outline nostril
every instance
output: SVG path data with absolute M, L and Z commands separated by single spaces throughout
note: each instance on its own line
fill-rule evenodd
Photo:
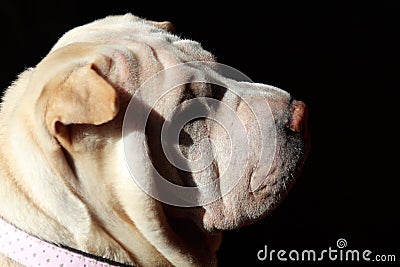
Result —
M 291 116 L 289 120 L 288 127 L 288 128 L 294 132 L 298 133 L 303 131 L 307 117 L 307 107 L 305 103 L 301 101 L 294 101 L 292 102 L 291 111 Z

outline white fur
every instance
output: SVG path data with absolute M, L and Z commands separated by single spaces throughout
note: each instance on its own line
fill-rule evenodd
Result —
M 141 266 L 216 266 L 216 253 L 221 241 L 221 233 L 212 231 L 236 228 L 266 214 L 278 203 L 287 181 L 285 177 L 292 176 L 301 152 L 292 150 L 283 131 L 287 121 L 290 95 L 282 90 L 271 86 L 233 81 L 214 73 L 213 78 L 234 89 L 251 102 L 268 101 L 272 114 L 264 124 L 267 132 L 279 127 L 277 157 L 273 161 L 275 173 L 262 173 L 263 189 L 258 191 L 250 186 L 253 173 L 258 163 L 257 153 L 253 152 L 248 155 L 243 177 L 237 187 L 217 201 L 204 206 L 187 209 L 165 205 L 143 192 L 133 180 L 125 163 L 121 130 L 122 121 L 128 98 L 148 79 L 162 70 L 181 63 L 195 61 L 214 61 L 213 56 L 194 41 L 181 39 L 165 30 L 165 24 L 159 24 L 128 15 L 108 17 L 71 30 L 61 37 L 48 54 L 37 66 L 24 72 L 14 84 L 8 88 L 1 105 L 0 124 L 0 216 L 27 232 L 48 241 L 68 246 L 120 262 Z M 231 158 L 237 156 L 230 151 L 229 138 L 222 129 L 202 121 L 189 133 L 195 142 L 208 138 L 215 138 L 214 149 L 207 157 L 214 158 L 213 167 L 192 175 L 193 184 L 204 184 L 218 177 L 217 167 L 221 171 L 225 171 Z M 255 118 L 245 102 L 236 95 L 227 93 L 221 101 L 227 104 L 243 122 L 252 139 L 250 144 L 251 152 L 258 149 L 261 132 L 257 130 Z M 137 142 L 141 145 L 132 159 L 142 166 L 140 173 L 144 178 L 151 176 L 150 162 L 144 156 L 150 148 L 144 132 L 134 132 Z M 154 109 L 161 117 L 167 115 L 180 101 L 185 88 L 181 88 L 161 101 Z M 86 118 L 93 107 L 85 107 L 85 103 L 98 99 L 98 107 L 104 107 L 101 114 L 95 113 L 96 119 Z M 117 105 L 112 93 L 107 94 L 109 86 L 118 93 L 119 113 L 113 110 Z M 96 81 L 104 91 L 83 91 Z M 142 99 L 146 105 L 157 94 L 156 89 Z M 0 265 L 15 265 L 0 254 Z M 71 112 L 71 105 L 81 105 L 78 113 Z M 71 95 L 64 96 L 60 88 L 71 91 Z M 82 76 L 88 69 L 91 76 Z M 186 224 L 176 227 L 172 222 Z M 173 173 L 174 179 L 179 180 L 177 173 Z M 211 193 L 201 191 L 203 197 Z M 62 121 L 65 116 L 72 121 Z M 79 119 L 74 123 L 74 115 Z

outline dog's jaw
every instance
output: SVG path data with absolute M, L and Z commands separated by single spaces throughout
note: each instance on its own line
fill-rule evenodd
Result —
M 227 186 L 236 183 L 228 193 L 220 195 L 219 200 L 203 205 L 203 212 L 196 213 L 196 222 L 203 230 L 212 232 L 221 230 L 234 229 L 252 223 L 263 218 L 279 205 L 290 189 L 299 174 L 308 152 L 308 134 L 306 124 L 307 111 L 304 103 L 294 101 L 290 95 L 276 88 L 264 85 L 257 85 L 252 84 L 253 90 L 256 85 L 260 91 L 253 96 L 248 84 L 229 82 L 230 91 L 238 86 L 250 95 L 246 102 L 227 91 L 221 101 L 229 104 L 245 124 L 249 146 L 248 155 L 238 162 L 234 159 L 239 157 L 238 152 L 246 153 L 245 148 L 232 146 L 230 136 L 223 127 L 217 123 L 209 121 L 210 137 L 214 145 L 215 158 L 214 163 L 205 171 L 192 174 L 192 185 L 203 185 L 217 179 L 219 187 Z M 267 103 L 273 113 L 257 118 L 247 104 L 251 102 L 263 104 Z M 237 162 L 236 172 L 228 172 L 227 170 L 233 162 Z M 194 147 L 202 141 L 192 137 Z M 236 178 L 224 176 L 225 172 L 236 175 Z M 208 195 L 209 191 L 202 191 L 201 194 Z M 295 108 L 299 105 L 303 106 L 300 110 Z M 260 123 L 260 118 L 267 119 Z M 189 155 L 189 159 L 197 156 Z M 189 149 L 187 151 L 197 151 Z
M 16 203 L 24 203 L 24 216 L 8 211 L 7 217 L 27 231 L 52 242 L 59 243 L 122 262 L 141 265 L 216 265 L 216 252 L 220 243 L 220 234 L 210 232 L 240 227 L 263 217 L 277 205 L 293 180 L 304 156 L 303 117 L 299 109 L 291 119 L 290 96 L 281 90 L 250 84 L 233 84 L 246 87 L 247 92 L 270 104 L 273 116 L 267 122 L 267 132 L 272 134 L 276 128 L 276 149 L 274 161 L 262 173 L 262 183 L 258 184 L 253 166 L 258 164 L 254 155 L 250 155 L 241 180 L 232 190 L 214 202 L 191 208 L 172 207 L 156 200 L 142 191 L 133 180 L 125 163 L 121 132 L 123 117 L 130 99 L 144 82 L 160 71 L 184 62 L 214 60 L 211 54 L 203 50 L 199 44 L 165 32 L 162 28 L 171 28 L 166 24 L 160 24 L 161 29 L 134 16 L 129 15 L 121 17 L 112 17 L 72 30 L 59 40 L 50 53 L 35 69 L 30 71 L 8 91 L 6 97 L 7 103 L 2 107 L 1 126 L 7 150 L 0 151 L 8 160 L 3 162 L 1 176 L 8 180 L 3 194 L 13 198 Z M 152 140 L 159 136 L 149 131 L 143 133 L 142 143 L 151 153 L 151 159 L 166 174 L 165 178 L 181 185 L 196 186 L 220 178 L 231 156 L 237 156 L 237 151 L 230 156 L 225 148 L 229 137 L 213 124 L 205 121 L 198 121 L 185 129 L 187 136 L 196 146 L 205 135 L 219 141 L 214 150 L 216 157 L 208 173 L 193 173 L 177 172 L 171 165 L 156 156 L 161 154 L 160 140 Z M 82 75 L 72 76 L 79 69 L 89 70 L 91 79 L 96 79 L 101 87 L 109 92 L 111 87 L 117 91 L 118 101 L 114 99 L 115 94 L 110 94 L 99 103 L 111 108 L 106 116 L 84 118 L 92 112 L 80 112 L 84 120 L 72 121 L 62 120 L 64 113 L 51 112 L 54 105 L 48 105 L 55 92 L 48 88 L 57 88 L 66 81 L 70 82 L 68 89 L 79 89 L 79 83 L 74 84 L 68 77 L 78 77 L 82 83 Z M 166 112 L 191 97 L 204 96 L 226 101 L 230 94 L 217 97 L 206 87 L 200 87 L 185 96 L 185 87 L 180 87 L 169 100 L 160 101 L 161 105 L 153 108 L 152 115 L 158 118 L 149 124 L 161 124 L 167 116 Z M 249 131 L 253 129 L 250 112 L 240 101 L 232 97 L 231 102 Z M 199 152 L 188 142 L 182 147 L 189 159 L 197 157 Z M 8 161 L 13 161 L 12 171 L 6 173 Z M 14 131 L 24 138 L 12 140 Z M 250 151 L 258 146 L 256 141 L 250 144 Z M 45 117 L 50 114 L 58 115 L 46 121 Z M 23 217 L 38 219 L 28 223 Z M 49 80 L 57 80 L 56 84 L 48 84 Z M 25 199 L 24 190 L 31 199 Z M 99 95 L 92 94 L 91 101 Z M 210 192 L 199 191 L 205 196 Z M 21 116 L 15 120 L 12 114 Z M 108 98 L 112 99 L 111 103 L 105 103 Z

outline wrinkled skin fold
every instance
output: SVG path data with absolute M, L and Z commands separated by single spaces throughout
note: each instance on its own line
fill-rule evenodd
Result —
M 74 248 L 119 262 L 139 266 L 212 266 L 217 264 L 216 253 L 221 243 L 221 231 L 238 228 L 261 219 L 274 209 L 282 200 L 298 175 L 307 154 L 306 108 L 303 102 L 293 100 L 289 93 L 268 85 L 235 81 L 212 71 L 211 76 L 220 84 L 193 82 L 173 88 L 153 105 L 151 99 L 160 89 L 154 86 L 141 95 L 128 117 L 135 121 L 143 110 L 151 110 L 145 129 L 132 129 L 130 134 L 138 141 L 136 148 L 124 147 L 122 132 L 127 109 L 132 98 L 145 82 L 161 71 L 183 63 L 198 61 L 216 62 L 214 57 L 196 42 L 179 38 L 170 23 L 148 21 L 128 14 L 124 16 L 113 16 L 73 29 L 65 34 L 37 66 L 27 70 L 8 88 L 2 102 L 0 117 L 0 216 L 23 230 L 44 240 Z M 153 178 L 150 165 L 165 179 L 175 184 L 187 187 L 195 187 L 199 198 L 207 198 L 211 194 L 223 192 L 225 186 L 231 183 L 232 175 L 222 175 L 233 167 L 240 169 L 240 179 L 234 180 L 235 186 L 214 201 L 197 206 L 183 207 L 166 204 L 145 193 L 134 180 L 125 161 L 125 149 L 131 149 L 137 173 L 142 180 L 151 182 Z M 192 112 L 188 100 L 201 99 L 215 99 L 219 104 L 214 105 L 204 100 L 196 111 L 213 116 L 213 120 L 201 117 L 189 121 L 183 125 L 177 135 L 163 145 L 161 135 L 162 129 L 169 121 L 174 111 L 179 110 L 178 117 Z M 162 145 L 173 151 L 172 156 L 182 155 L 186 170 L 173 166 Z M 231 140 L 240 140 L 240 133 L 245 133 L 247 149 L 244 154 L 242 146 Z M 238 124 L 227 125 L 228 108 L 236 116 Z M 0 266 L 16 264 L 0 254 Z M 193 170 L 194 162 L 200 164 L 209 161 L 201 170 Z M 215 193 L 201 186 L 215 182 Z M 260 147 L 265 148 L 266 158 L 260 157 Z M 203 75 L 201 69 L 197 69 L 197 75 Z M 269 109 L 255 111 L 265 106 Z

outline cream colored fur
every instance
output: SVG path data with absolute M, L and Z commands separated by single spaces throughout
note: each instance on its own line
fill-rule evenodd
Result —
M 75 29 L 65 34 L 37 66 L 24 72 L 8 89 L 3 99 L 0 118 L 0 217 L 29 233 L 51 242 L 68 246 L 116 261 L 137 266 L 212 266 L 217 264 L 216 253 L 221 241 L 221 230 L 235 228 L 261 218 L 279 202 L 287 182 L 292 177 L 300 157 L 287 152 L 286 136 L 279 132 L 277 157 L 274 164 L 278 166 L 261 193 L 247 194 L 250 182 L 246 181 L 222 200 L 203 207 L 189 209 L 169 206 L 156 201 L 141 190 L 133 181 L 125 164 L 121 132 L 124 111 L 133 92 L 147 79 L 161 70 L 182 62 L 214 60 L 211 54 L 203 50 L 197 42 L 182 39 L 171 33 L 172 27 L 168 22 L 159 23 L 143 20 L 129 14 L 124 16 L 109 17 Z M 252 95 L 256 90 L 262 98 L 268 98 L 277 121 L 284 125 L 290 97 L 286 92 L 265 85 L 235 84 L 244 88 Z M 239 112 L 245 115 L 249 112 L 237 99 L 232 98 Z M 13 266 L 17 265 L 0 254 L 0 266 Z M 219 145 L 220 165 L 224 164 L 224 141 Z M 176 95 L 166 104 L 177 105 L 180 95 Z M 211 130 L 211 135 L 221 135 L 217 129 Z M 246 177 L 252 177 L 249 169 Z M 265 194 L 268 189 L 274 194 Z

